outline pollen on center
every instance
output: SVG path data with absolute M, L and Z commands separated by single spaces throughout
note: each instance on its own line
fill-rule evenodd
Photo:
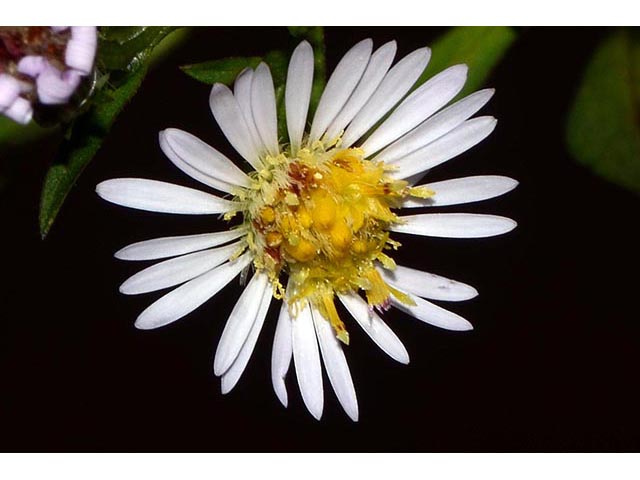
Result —
M 392 270 L 396 265 L 384 250 L 397 249 L 400 244 L 389 238 L 389 226 L 400 221 L 391 209 L 398 207 L 406 196 L 425 196 L 425 191 L 409 187 L 406 182 L 391 178 L 383 163 L 364 160 L 362 150 L 355 148 L 324 148 L 321 144 L 299 150 L 295 156 L 285 154 L 264 158 L 262 170 L 253 174 L 251 187 L 238 193 L 236 198 L 246 206 L 242 212 L 248 231 L 248 244 L 254 255 L 254 268 L 268 273 L 277 297 L 285 297 L 294 315 L 300 301 L 307 301 L 330 321 L 338 338 L 346 344 L 350 339 L 334 305 L 335 294 L 363 291 L 371 308 L 384 308 L 388 306 L 391 290 L 376 270 L 377 263 Z

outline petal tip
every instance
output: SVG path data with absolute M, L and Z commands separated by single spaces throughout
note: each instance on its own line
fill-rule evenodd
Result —
M 234 385 L 230 384 L 229 383 L 225 381 L 225 377 L 222 377 L 221 382 L 221 393 L 222 395 L 226 395 L 232 391 Z
M 214 360 L 214 365 L 213 369 L 214 371 L 214 375 L 219 377 L 223 375 L 226 372 L 227 368 L 224 368 L 224 364 L 223 366 L 222 361 L 217 355 Z
M 117 251 L 113 254 L 114 258 L 118 259 L 119 260 L 127 260 L 126 247 Z
M 157 325 L 152 322 L 148 320 L 141 314 L 136 320 L 134 324 L 135 328 L 136 328 L 140 330 L 151 330 L 157 328 L 158 325 Z
M 274 390 L 276 394 L 276 396 L 280 402 L 284 407 L 284 408 L 288 408 L 288 396 L 286 388 L 283 384 L 278 387 L 274 387 Z
M 400 354 L 396 359 L 398 362 L 404 365 L 409 365 L 410 363 L 410 358 L 408 352 L 407 353 L 406 350 Z
M 311 414 L 315 419 L 315 420 L 320 421 L 322 417 L 323 411 L 323 409 L 322 408 L 318 409 L 312 408 L 314 409 L 309 409 L 309 411 Z

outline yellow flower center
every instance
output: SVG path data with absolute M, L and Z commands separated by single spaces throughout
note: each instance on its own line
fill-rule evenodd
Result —
M 247 243 L 254 256 L 254 265 L 257 270 L 266 272 L 274 286 L 274 295 L 279 298 L 286 297 L 294 317 L 302 300 L 307 300 L 330 321 L 339 339 L 348 344 L 348 335 L 334 305 L 334 294 L 363 291 L 369 304 L 376 308 L 387 308 L 391 292 L 398 293 L 385 283 L 376 269 L 378 261 L 384 268 L 395 269 L 395 262 L 383 252 L 401 245 L 389 238 L 388 226 L 400 221 L 391 210 L 400 206 L 406 196 L 429 197 L 434 193 L 422 187 L 409 187 L 406 181 L 392 179 L 383 163 L 365 160 L 360 149 L 325 148 L 319 141 L 311 147 L 302 149 L 294 156 L 281 154 L 276 157 L 266 156 L 263 169 L 252 174 L 252 186 L 237 193 L 236 198 L 244 207 L 242 213 L 248 230 Z M 288 276 L 286 291 L 280 280 L 283 276 Z

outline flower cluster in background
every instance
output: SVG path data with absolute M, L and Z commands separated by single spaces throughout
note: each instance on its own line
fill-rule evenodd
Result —
M 78 26 L 80 27 L 5 27 L 0 30 L 0 113 L 21 124 L 27 124 L 32 118 L 34 104 L 58 105 L 67 103 L 83 78 L 92 72 L 97 48 L 97 27 Z

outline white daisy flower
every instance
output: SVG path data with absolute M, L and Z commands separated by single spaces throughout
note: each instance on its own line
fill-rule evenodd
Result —
M 148 260 L 174 257 L 140 271 L 122 284 L 121 293 L 139 294 L 177 286 L 142 312 L 135 323 L 139 329 L 153 329 L 176 321 L 199 307 L 242 273 L 252 275 L 228 319 L 215 353 L 214 374 L 221 377 L 223 394 L 233 390 L 248 363 L 273 298 L 282 300 L 273 344 L 272 381 L 276 395 L 286 408 L 288 401 L 285 378 L 292 360 L 305 407 L 320 420 L 324 403 L 322 363 L 339 402 L 352 420 L 358 420 L 358 402 L 343 348 L 349 343 L 349 333 L 336 308 L 336 300 L 343 304 L 355 321 L 385 353 L 402 364 L 410 361 L 404 345 L 377 313 L 393 306 L 426 323 L 450 330 L 471 330 L 469 321 L 426 300 L 464 301 L 478 295 L 472 286 L 398 264 L 390 257 L 404 234 L 458 238 L 483 237 L 504 234 L 516 227 L 515 221 L 500 216 L 460 213 L 399 214 L 400 209 L 455 205 L 484 200 L 506 193 L 518 185 L 514 179 L 498 176 L 476 176 L 414 186 L 427 171 L 469 149 L 491 133 L 497 121 L 491 117 L 470 118 L 493 96 L 493 90 L 481 90 L 443 109 L 462 90 L 468 69 L 464 64 L 450 67 L 409 93 L 431 57 L 429 48 L 418 49 L 391 66 L 396 52 L 396 42 L 389 42 L 373 52 L 370 38 L 351 47 L 336 67 L 323 92 L 309 130 L 305 133 L 315 63 L 311 46 L 303 41 L 294 51 L 288 67 L 285 101 L 289 145 L 279 142 L 274 87 L 268 66 L 262 62 L 255 70 L 245 69 L 236 79 L 233 91 L 221 84 L 213 85 L 209 105 L 226 138 L 253 169 L 248 175 L 220 152 L 183 130 L 169 129 L 160 132 L 160 148 L 179 169 L 227 197 L 149 179 L 125 178 L 108 180 L 97 185 L 97 194 L 111 202 L 136 209 L 179 214 L 222 214 L 225 220 L 240 219 L 240 224 L 226 231 L 149 240 L 127 246 L 114 255 L 122 260 Z

